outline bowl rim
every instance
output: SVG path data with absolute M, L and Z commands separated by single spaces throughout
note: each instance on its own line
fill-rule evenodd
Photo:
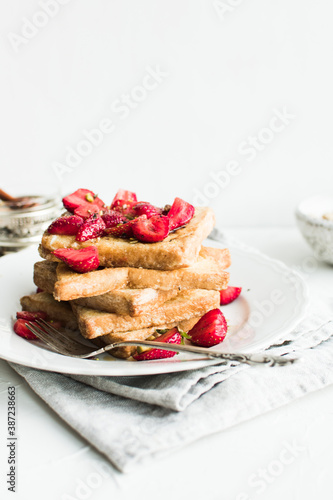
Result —
M 316 195 L 306 198 L 299 202 L 295 209 L 295 215 L 297 219 L 302 220 L 311 224 L 311 225 L 318 226 L 329 229 L 333 229 L 333 220 L 331 221 L 324 219 L 320 219 L 309 215 L 300 209 L 301 205 L 317 198 L 325 198 L 330 199 L 330 197 L 326 195 Z M 332 199 L 332 206 L 333 204 L 333 196 Z

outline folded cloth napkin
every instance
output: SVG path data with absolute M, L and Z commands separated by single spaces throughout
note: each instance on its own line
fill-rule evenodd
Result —
M 121 471 L 127 471 L 209 434 L 219 431 L 285 404 L 299 397 L 333 383 L 333 324 L 331 310 L 320 305 L 313 305 L 308 317 L 282 340 L 269 348 L 269 352 L 274 355 L 289 354 L 303 358 L 302 362 L 280 368 L 251 367 L 237 363 L 225 362 L 193 371 L 152 376 L 130 377 L 102 377 L 65 375 L 38 370 L 11 363 L 12 367 L 25 379 L 35 392 L 71 426 L 104 455 Z M 221 240 L 221 236 L 217 234 L 216 238 Z

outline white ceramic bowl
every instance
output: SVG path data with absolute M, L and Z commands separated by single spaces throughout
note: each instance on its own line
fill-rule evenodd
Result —
M 295 213 L 298 226 L 300 229 L 302 234 L 314 251 L 316 257 L 321 260 L 328 263 L 333 264 L 333 221 L 323 219 L 323 215 L 329 213 L 333 213 L 333 197 L 321 196 L 318 195 L 302 201 L 298 206 Z

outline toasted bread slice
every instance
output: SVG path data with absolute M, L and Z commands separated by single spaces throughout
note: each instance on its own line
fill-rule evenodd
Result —
M 91 339 L 110 333 L 137 330 L 174 322 L 178 322 L 192 318 L 192 317 L 201 316 L 210 310 L 219 307 L 220 299 L 220 295 L 218 291 L 200 290 L 187 290 L 161 305 L 153 314 L 147 314 L 134 317 L 103 312 L 80 306 L 72 302 L 71 305 L 78 322 L 79 328 L 84 337 Z
M 94 338 L 91 341 L 98 346 L 102 347 L 111 343 L 124 341 L 127 340 L 146 340 L 158 330 L 170 329 L 176 326 L 182 331 L 188 332 L 198 321 L 201 317 L 196 317 L 182 321 L 178 323 L 175 322 L 153 327 L 125 332 L 117 332 Z M 112 356 L 125 359 L 131 356 L 136 350 L 135 346 L 126 346 L 122 347 L 116 348 L 109 352 Z
M 58 263 L 54 262 L 47 261 L 43 261 L 35 262 L 34 267 L 33 280 L 36 286 L 43 290 L 44 292 L 48 292 L 49 294 L 53 294 L 54 288 L 57 281 L 57 271 Z
M 73 300 L 79 298 L 100 295 L 110 291 L 127 288 L 136 289 L 143 289 L 147 288 L 165 291 L 174 290 L 199 289 L 220 290 L 228 287 L 229 273 L 224 271 L 231 263 L 229 250 L 212 248 L 202 247 L 197 262 L 189 267 L 171 271 L 161 271 L 133 268 L 106 268 L 82 274 L 74 272 L 65 263 L 59 263 L 56 269 L 57 276 L 56 283 L 54 273 L 50 281 L 44 279 L 44 275 L 54 272 L 54 263 L 43 261 L 35 264 L 34 279 L 35 284 L 44 290 L 54 294 L 55 300 Z M 45 267 L 53 268 L 46 273 Z
M 163 291 L 164 290 L 144 289 L 137 290 L 133 289 L 126 288 L 115 290 L 99 295 L 85 298 L 76 299 L 75 302 L 79 305 L 112 313 L 134 316 L 151 312 L 156 307 L 178 294 L 178 289 Z M 35 263 L 34 268 L 34 283 L 46 292 L 53 294 L 57 276 L 56 267 L 63 265 L 53 262 L 43 261 Z
M 77 299 L 73 301 L 78 305 L 102 311 L 123 315 L 136 316 L 144 314 L 153 314 L 156 308 L 178 294 L 178 290 L 161 291 L 148 288 L 149 289 L 136 290 L 127 288 L 122 290 L 114 290 L 98 296 Z
M 143 243 L 106 236 L 82 242 L 76 241 L 75 236 L 55 235 L 50 234 L 46 231 L 43 236 L 39 251 L 42 257 L 51 260 L 57 260 L 51 252 L 59 248 L 73 248 L 78 249 L 93 245 L 97 247 L 101 266 L 106 267 L 140 267 L 148 269 L 171 270 L 189 266 L 197 260 L 202 242 L 209 234 L 215 225 L 215 218 L 213 210 L 207 207 L 200 207 L 195 209 L 195 214 L 191 221 L 184 227 L 173 232 L 163 241 L 155 243 Z
M 69 304 L 65 302 L 59 302 L 55 301 L 52 295 L 46 292 L 39 293 L 28 296 L 22 297 L 20 301 L 22 310 L 33 312 L 38 311 L 42 311 L 46 312 L 50 319 L 51 319 L 63 322 L 65 327 L 74 330 L 78 328 L 77 322 L 75 317 Z
M 45 311 L 51 319 L 63 321 L 65 328 L 78 330 L 76 319 L 68 303 L 57 302 L 49 293 L 43 292 L 28 296 L 22 297 L 21 302 L 22 309 L 28 311 Z M 200 318 L 196 317 L 178 323 L 174 322 L 153 327 L 129 332 L 117 332 L 113 334 L 109 334 L 96 338 L 93 342 L 98 346 L 102 347 L 110 343 L 127 340 L 144 340 L 151 336 L 158 329 L 170 329 L 177 326 L 184 331 L 189 331 Z M 115 357 L 126 359 L 134 352 L 136 348 L 132 346 L 116 348 L 109 353 Z

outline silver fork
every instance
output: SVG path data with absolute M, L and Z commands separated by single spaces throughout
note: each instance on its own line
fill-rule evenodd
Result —
M 251 365 L 282 366 L 294 363 L 298 359 L 292 358 L 287 358 L 283 356 L 274 356 L 264 353 L 253 354 L 233 353 L 224 353 L 213 351 L 211 349 L 193 346 L 164 343 L 160 342 L 135 340 L 131 341 L 116 342 L 105 346 L 97 350 L 74 339 L 56 329 L 44 320 L 40 319 L 35 321 L 35 325 L 29 322 L 25 323 L 28 329 L 53 350 L 60 354 L 72 357 L 85 359 L 94 357 L 116 348 L 126 346 L 142 346 L 177 352 L 193 353 L 199 355 L 203 355 L 208 359 L 219 359 L 243 363 Z

